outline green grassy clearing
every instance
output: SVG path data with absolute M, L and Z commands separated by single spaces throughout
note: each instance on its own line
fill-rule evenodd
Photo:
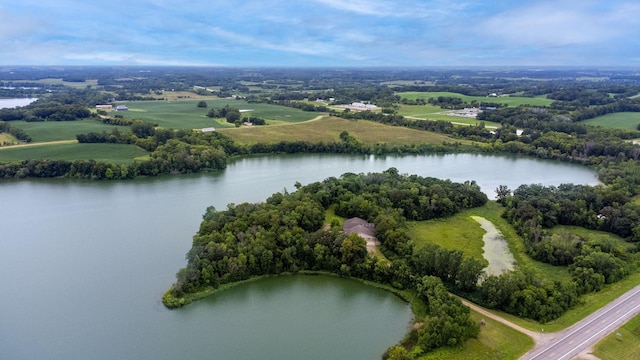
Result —
M 640 354 L 640 315 L 638 315 L 599 342 L 596 346 L 594 352 L 596 356 L 603 360 L 633 360 L 638 358 L 638 354 Z M 621 336 L 617 336 L 618 332 Z
M 634 112 L 620 112 L 605 115 L 583 121 L 581 123 L 588 125 L 622 129 L 631 129 L 635 130 L 640 124 L 640 113 Z
M 432 243 L 450 250 L 457 249 L 462 251 L 465 257 L 470 256 L 474 257 L 479 260 L 486 262 L 483 256 L 483 236 L 485 232 L 478 223 L 471 218 L 467 211 L 466 211 L 449 218 L 417 222 L 410 222 L 408 225 L 410 237 L 414 242 L 415 249 L 421 249 L 425 244 Z
M 200 108 L 196 107 L 198 100 L 154 101 L 148 101 L 122 102 L 129 107 L 129 111 L 117 113 L 126 118 L 133 118 L 155 123 L 160 127 L 176 129 L 191 129 L 208 127 L 225 128 L 235 127 L 223 120 L 213 119 L 206 117 L 207 112 L 212 108 L 220 109 L 227 105 L 243 110 L 253 110 L 242 114 L 246 116 L 250 115 L 264 118 L 269 124 L 302 122 L 315 118 L 319 113 L 307 112 L 293 108 L 268 104 L 256 104 L 234 99 L 206 99 L 208 108 Z
M 77 160 L 92 160 L 117 163 L 119 164 L 132 162 L 134 159 L 146 156 L 147 152 L 133 145 L 113 144 L 79 144 L 54 144 L 48 145 L 19 147 L 8 149 L 4 149 L 0 151 L 0 162 L 10 162 L 35 159 L 66 160 L 70 161 Z
M 478 323 L 484 318 L 486 326 L 481 327 L 480 333 L 477 339 L 469 339 L 463 346 L 450 348 L 441 348 L 427 354 L 418 358 L 421 360 L 478 360 L 517 359 L 529 350 L 533 348 L 534 344 L 533 340 L 529 337 L 501 323 L 486 317 L 472 310 L 471 315 L 472 319 Z
M 370 145 L 381 143 L 385 143 L 392 146 L 411 144 L 440 144 L 444 142 L 459 142 L 465 145 L 472 145 L 470 141 L 454 139 L 441 134 L 436 133 L 386 125 L 363 120 L 356 121 L 327 116 L 323 116 L 317 120 L 298 124 L 293 124 L 286 126 L 275 126 L 271 125 L 263 126 L 245 127 L 234 129 L 220 129 L 220 132 L 230 137 L 234 140 L 242 144 L 266 143 L 271 144 L 286 141 L 335 142 L 340 141 L 339 135 L 342 131 L 346 131 L 357 140 Z
M 533 97 L 503 96 L 497 97 L 475 96 L 469 96 L 457 93 L 449 92 L 399 92 L 395 94 L 402 98 L 406 98 L 410 100 L 414 100 L 420 98 L 427 100 L 430 98 L 436 98 L 440 96 L 447 97 L 456 97 L 462 99 L 462 101 L 470 103 L 475 100 L 479 102 L 490 102 L 509 105 L 508 106 L 530 105 L 535 106 L 548 106 L 555 100 L 548 99 L 544 96 Z
M 36 122 L 12 121 L 10 125 L 20 128 L 29 134 L 32 138 L 32 142 L 45 142 L 67 140 L 75 140 L 77 134 L 83 134 L 91 132 L 111 132 L 115 127 L 111 125 L 107 125 L 95 120 L 89 119 L 75 121 L 59 121 Z M 130 132 L 130 127 L 118 126 L 119 131 L 124 132 Z
M 616 247 L 620 247 L 632 252 L 635 247 L 635 245 L 626 241 L 622 238 L 616 235 L 602 231 L 591 230 L 581 227 L 575 226 L 571 226 L 559 225 L 550 230 L 553 233 L 557 233 L 563 231 L 568 232 L 579 237 L 589 240 L 594 240 L 603 243 L 612 243 Z

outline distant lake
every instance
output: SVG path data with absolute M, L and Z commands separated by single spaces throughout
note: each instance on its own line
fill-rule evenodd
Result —
M 10 98 L 6 99 L 0 99 L 0 109 L 7 108 L 11 108 L 20 107 L 28 105 L 37 100 L 39 99 L 37 98 Z

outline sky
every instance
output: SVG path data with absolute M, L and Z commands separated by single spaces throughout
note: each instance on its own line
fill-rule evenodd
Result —
M 333 66 L 363 67 L 500 66 L 640 66 L 640 2 L 636 0 L 593 1 L 589 0 L 328 0 L 234 0 L 3 0 L 0 4 L 0 65 L 116 65 L 253 66 L 316 67 Z

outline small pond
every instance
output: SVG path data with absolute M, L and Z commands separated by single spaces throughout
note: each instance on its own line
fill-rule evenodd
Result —
M 489 264 L 485 269 L 486 275 L 499 275 L 514 269 L 515 260 L 508 247 L 508 245 L 502 234 L 491 221 L 479 216 L 471 216 L 472 219 L 478 222 L 486 233 L 483 236 L 483 255 Z

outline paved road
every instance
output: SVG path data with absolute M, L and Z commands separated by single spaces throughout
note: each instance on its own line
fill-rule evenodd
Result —
M 574 358 L 584 350 L 595 344 L 602 338 L 614 331 L 633 317 L 640 312 L 640 286 L 637 286 L 617 299 L 573 326 L 559 333 L 548 343 L 543 346 L 537 347 L 519 359 L 522 360 L 569 360 Z

